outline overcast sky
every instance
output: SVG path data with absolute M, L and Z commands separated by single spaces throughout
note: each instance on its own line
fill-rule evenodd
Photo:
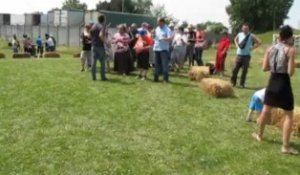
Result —
M 204 22 L 208 20 L 213 21 L 221 22 L 228 26 L 229 24 L 228 19 L 228 15 L 226 14 L 225 7 L 229 4 L 229 0 L 179 0 L 153 0 L 154 3 L 164 3 L 168 12 L 172 14 L 177 18 L 181 20 L 187 20 L 192 23 Z M 0 7 L 0 13 L 18 13 L 16 14 L 35 12 L 39 11 L 46 12 L 50 9 L 56 7 L 61 7 L 61 5 L 64 0 L 5 0 L 1 0 L 6 2 L 2 3 Z M 300 14 L 296 12 L 300 10 L 300 0 L 295 0 L 294 5 L 291 10 L 289 15 L 290 19 L 285 22 L 297 28 L 300 28 Z M 87 3 L 89 9 L 95 9 L 95 4 L 100 0 L 81 0 L 81 2 Z

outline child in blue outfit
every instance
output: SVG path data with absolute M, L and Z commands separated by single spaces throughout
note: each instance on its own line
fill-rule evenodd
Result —
M 41 36 L 38 36 L 37 41 L 36 39 L 37 49 L 37 53 L 40 57 L 41 59 L 43 56 L 44 49 L 43 44 L 43 40 Z
M 252 113 L 256 113 L 259 117 L 263 109 L 264 104 L 264 100 L 266 89 L 265 87 L 264 89 L 262 89 L 258 91 L 256 91 L 252 97 L 249 107 L 249 110 L 248 115 L 246 119 L 247 122 L 251 122 L 253 119 L 252 115 L 254 114 Z

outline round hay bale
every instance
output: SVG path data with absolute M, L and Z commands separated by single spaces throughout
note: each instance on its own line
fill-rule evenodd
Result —
M 59 54 L 56 52 L 48 52 L 44 53 L 43 57 L 46 58 L 60 58 L 60 54 Z
M 13 53 L 13 58 L 16 59 L 26 59 L 31 58 L 31 54 L 29 53 L 15 53 L 14 55 Z
M 284 111 L 282 109 L 274 108 L 273 110 L 272 108 L 271 114 L 270 125 L 276 126 L 281 128 L 283 126 L 284 116 Z
M 276 108 L 271 111 L 271 121 L 270 125 L 272 125 L 282 129 L 283 128 L 284 118 L 285 120 L 284 110 Z M 295 107 L 294 112 L 294 120 L 292 129 L 294 137 L 295 136 L 300 137 L 300 107 Z
M 194 66 L 196 67 L 192 67 L 189 72 L 188 75 L 189 73 L 189 79 L 193 81 L 200 81 L 204 78 L 208 78 L 210 74 L 210 72 L 209 67 L 203 66 Z
M 294 115 L 293 130 L 293 135 L 299 137 L 300 137 L 300 107 L 296 107 L 294 110 Z
M 200 86 L 204 91 L 206 93 L 211 96 L 217 97 L 218 98 L 222 98 L 233 97 L 234 95 L 234 91 L 233 87 L 230 82 L 219 79 L 211 78 L 206 78 L 202 80 Z
M 300 68 L 300 61 L 296 61 L 295 66 L 296 68 Z
M 72 56 L 75 58 L 80 58 L 81 54 L 82 53 L 77 53 Z
M 2 59 L 6 58 L 5 55 L 6 54 L 0 53 L 0 59 Z

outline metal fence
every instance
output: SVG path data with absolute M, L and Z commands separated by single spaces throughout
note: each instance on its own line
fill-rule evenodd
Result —
M 16 34 L 18 38 L 20 38 L 25 34 L 27 34 L 34 41 L 39 35 L 43 37 L 47 33 L 51 35 L 56 38 L 58 46 L 59 45 L 63 45 L 71 47 L 76 47 L 80 46 L 80 34 L 82 33 L 83 27 L 81 26 L 64 27 L 60 26 L 34 26 L 14 25 L 0 25 L 0 38 L 4 38 L 8 41 L 12 39 L 13 35 Z

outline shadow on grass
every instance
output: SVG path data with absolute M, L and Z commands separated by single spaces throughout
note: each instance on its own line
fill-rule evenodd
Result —
M 262 89 L 266 87 L 247 87 L 243 88 L 239 87 L 235 87 L 238 89 L 246 90 L 253 91 L 257 91 Z
M 182 87 L 197 87 L 197 85 L 194 85 L 190 83 L 184 83 L 174 82 L 170 82 L 170 84 L 175 86 Z
M 282 146 L 282 142 L 278 140 L 273 140 L 265 139 L 264 142 L 271 144 L 275 144 L 281 146 Z M 300 151 L 300 145 L 292 143 L 291 142 L 290 146 L 295 149 L 299 151 Z
M 105 82 L 105 83 L 110 84 L 117 84 L 124 85 L 128 86 L 136 84 L 135 82 L 130 82 L 122 81 L 121 79 L 115 78 L 110 78 L 106 81 Z

